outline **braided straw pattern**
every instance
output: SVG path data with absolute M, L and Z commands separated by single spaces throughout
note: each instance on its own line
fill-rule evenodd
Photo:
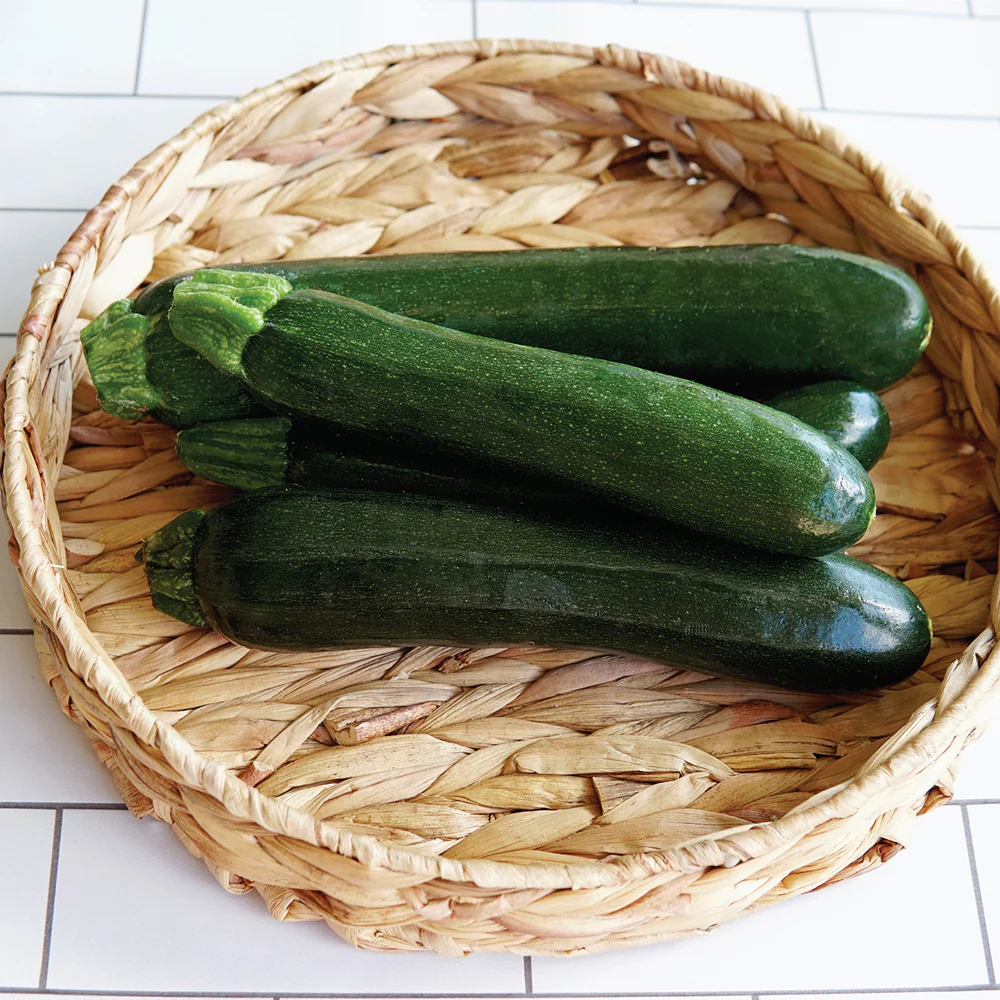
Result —
M 970 251 L 923 197 L 840 135 L 757 89 L 630 49 L 484 41 L 392 49 L 320 65 L 211 111 L 142 160 L 102 198 L 35 283 L 5 384 L 3 499 L 44 674 L 68 714 L 83 727 L 134 813 L 162 818 L 231 892 L 257 890 L 278 919 L 322 919 L 350 943 L 374 949 L 572 954 L 694 933 L 755 908 L 874 868 L 908 842 L 915 816 L 949 797 L 956 758 L 985 722 L 1000 684 L 992 594 L 997 546 L 998 292 Z M 184 509 L 221 502 L 228 491 L 190 476 L 174 456 L 172 431 L 149 421 L 129 425 L 98 410 L 77 332 L 108 303 L 157 277 L 199 265 L 323 255 L 617 244 L 670 245 L 792 241 L 827 244 L 889 259 L 916 275 L 931 301 L 937 329 L 922 365 L 883 395 L 895 421 L 890 451 L 874 472 L 881 514 L 854 552 L 898 575 L 918 592 L 935 621 L 935 645 L 922 671 L 897 688 L 844 700 L 712 678 L 627 657 L 543 649 L 384 648 L 306 655 L 254 653 L 153 612 L 134 550 L 142 538 Z

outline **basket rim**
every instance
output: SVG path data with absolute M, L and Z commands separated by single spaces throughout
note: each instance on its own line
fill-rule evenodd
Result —
M 207 111 L 139 161 L 92 208 L 33 287 L 31 302 L 19 329 L 15 356 L 5 376 L 3 483 L 4 512 L 20 554 L 18 561 L 22 587 L 31 591 L 48 619 L 34 624 L 37 638 L 57 634 L 80 677 L 138 738 L 157 748 L 188 784 L 218 800 L 236 818 L 252 821 L 272 833 L 289 836 L 352 858 L 368 866 L 487 887 L 582 888 L 616 885 L 641 877 L 700 866 L 682 847 L 602 861 L 513 863 L 478 859 L 459 861 L 388 844 L 372 835 L 332 829 L 308 813 L 266 796 L 196 751 L 180 733 L 149 709 L 93 635 L 78 607 L 65 597 L 58 567 L 48 563 L 37 530 L 50 514 L 33 494 L 29 457 L 35 457 L 29 435 L 33 412 L 29 391 L 33 366 L 38 364 L 71 278 L 115 218 L 156 171 L 196 142 L 264 102 L 289 91 L 307 89 L 342 71 L 458 53 L 484 57 L 530 53 L 578 56 L 670 86 L 712 94 L 742 104 L 761 119 L 780 123 L 801 139 L 817 144 L 864 174 L 882 200 L 897 211 L 904 210 L 936 236 L 952 254 L 957 266 L 982 296 L 992 319 L 1000 326 L 1000 291 L 983 264 L 920 191 L 835 129 L 788 105 L 772 94 L 740 81 L 707 73 L 675 59 L 613 45 L 602 47 L 520 39 L 482 39 L 409 46 L 392 46 L 342 59 L 324 61 Z M 1000 695 L 1000 654 L 989 626 L 962 655 L 971 677 L 962 689 L 948 692 L 947 705 L 934 698 L 934 719 L 911 738 L 898 739 L 905 727 L 863 769 L 804 809 L 792 811 L 776 821 L 726 831 L 714 842 L 732 863 L 763 855 L 800 838 L 823 823 L 856 814 L 880 792 L 924 769 L 969 736 L 971 720 L 983 717 L 992 700 Z

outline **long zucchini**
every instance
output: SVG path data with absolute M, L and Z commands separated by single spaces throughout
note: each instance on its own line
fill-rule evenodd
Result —
M 377 441 L 339 432 L 336 427 L 317 421 L 276 416 L 203 423 L 178 433 L 176 441 L 177 454 L 194 474 L 237 489 L 249 490 L 285 485 L 391 491 L 448 497 L 493 500 L 510 496 L 541 496 L 564 503 L 569 495 L 554 493 L 548 484 L 498 479 L 495 468 L 455 470 L 447 461 L 434 462 L 406 450 L 387 448 Z
M 874 493 L 866 473 L 852 456 L 806 425 L 773 409 L 677 378 L 632 367 L 483 338 L 430 325 L 320 291 L 290 291 L 287 281 L 274 275 L 207 271 L 176 288 L 169 317 L 176 335 L 218 367 L 239 378 L 272 407 L 312 417 L 419 452 L 481 466 L 488 463 L 697 530 L 779 552 L 816 556 L 847 547 L 864 534 L 874 515 Z
M 930 313 L 919 287 L 904 273 L 878 260 L 829 249 L 784 245 L 665 249 L 616 247 L 325 259 L 246 265 L 234 267 L 284 277 L 295 288 L 314 288 L 341 294 L 417 319 L 476 334 L 658 370 L 758 399 L 792 388 L 828 379 L 849 379 L 878 390 L 901 378 L 915 363 L 930 337 Z M 146 355 L 165 349 L 157 343 L 170 335 L 169 326 L 155 321 L 169 309 L 175 288 L 192 278 L 190 273 L 163 279 L 142 292 L 131 307 L 115 304 L 117 321 L 129 324 L 134 334 L 119 344 L 115 319 L 101 321 L 84 335 L 92 376 L 105 407 L 122 415 L 150 412 L 179 427 L 207 418 L 187 413 L 182 401 L 189 392 L 198 414 L 211 404 L 195 376 L 206 367 L 192 351 L 179 364 L 176 375 L 147 366 Z M 253 405 L 232 394 L 218 401 L 213 420 L 246 415 Z M 139 315 L 147 317 L 148 347 L 134 337 Z M 153 404 L 134 401 L 133 385 L 145 385 Z M 176 397 L 169 408 L 155 401 L 164 394 Z
M 550 517 L 533 510 L 497 509 L 469 502 L 413 495 L 280 489 L 251 492 L 219 508 L 185 513 L 145 541 L 142 552 L 155 607 L 193 625 L 209 625 L 240 645 L 275 650 L 314 650 L 368 644 L 500 645 L 526 643 L 624 651 L 678 665 L 806 690 L 847 690 L 879 687 L 901 681 L 919 667 L 930 648 L 930 623 L 918 600 L 905 586 L 872 566 L 842 555 L 803 560 L 734 547 L 678 528 L 623 530 L 596 523 Z
M 441 463 L 426 469 L 422 456 L 383 448 L 378 442 L 347 435 L 319 422 L 275 416 L 205 422 L 177 434 L 176 446 L 179 456 L 196 475 L 240 490 L 282 485 L 384 489 L 449 496 L 489 496 L 508 492 L 508 484 L 499 485 L 485 468 L 481 476 L 457 475 Z M 885 451 L 890 429 L 888 414 L 878 395 L 850 382 L 827 382 L 792 390 L 766 403 L 820 431 L 853 455 L 868 470 Z

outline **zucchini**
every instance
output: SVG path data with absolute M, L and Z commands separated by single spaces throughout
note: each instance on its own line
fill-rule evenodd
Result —
M 480 469 L 478 475 L 469 467 L 461 474 L 448 467 L 454 463 L 427 461 L 426 457 L 385 447 L 383 443 L 342 433 L 335 427 L 316 421 L 273 416 L 206 423 L 180 431 L 175 442 L 178 455 L 191 471 L 204 478 L 239 489 L 250 490 L 282 485 L 360 489 L 494 500 L 504 497 L 532 495 L 565 501 L 566 495 L 554 493 L 543 483 L 517 490 L 498 481 L 494 469 Z
M 344 434 L 335 427 L 313 420 L 275 416 L 206 422 L 179 432 L 176 441 L 177 454 L 192 472 L 208 480 L 245 490 L 281 485 L 357 488 L 467 497 L 489 497 L 512 492 L 496 482 L 489 468 L 458 475 L 444 463 L 428 463 L 425 456 L 385 448 L 382 443 Z M 767 403 L 817 429 L 853 454 L 868 469 L 883 454 L 889 433 L 889 416 L 878 396 L 850 382 L 832 382 L 794 390 Z M 552 493 L 542 484 L 529 492 Z
M 851 379 L 873 389 L 884 388 L 910 371 L 930 336 L 931 315 L 918 285 L 902 272 L 878 260 L 831 249 L 762 245 L 697 248 L 604 247 L 488 253 L 424 254 L 277 262 L 233 267 L 285 277 L 294 288 L 314 288 L 340 294 L 418 319 L 475 334 L 658 370 L 758 399 L 801 385 L 831 379 Z M 118 346 L 111 323 L 105 323 L 86 338 L 93 344 L 101 334 L 111 342 L 100 359 L 88 352 L 91 373 L 102 399 L 111 402 L 119 391 L 129 403 L 128 382 L 121 388 L 118 373 L 130 370 L 134 382 L 152 381 L 161 392 L 170 387 L 170 373 L 144 371 L 144 354 L 129 341 Z M 166 278 L 148 287 L 136 300 L 132 313 L 156 317 L 169 310 L 175 288 L 191 278 L 191 273 Z M 183 378 L 174 394 L 200 391 L 197 382 Z M 192 352 L 185 366 L 206 368 Z M 180 410 L 180 427 L 194 423 Z M 151 336 L 164 335 L 163 327 L 150 327 Z
M 141 550 L 155 607 L 192 625 L 210 626 L 240 645 L 271 650 L 320 650 L 343 646 L 431 644 L 470 646 L 537 644 L 628 652 L 687 667 L 805 690 L 849 690 L 881 687 L 903 680 L 921 665 L 930 647 L 931 623 L 916 597 L 902 584 L 872 566 L 843 555 L 804 560 L 735 547 L 676 527 L 657 530 L 559 519 L 525 508 L 500 510 L 475 503 L 414 495 L 278 488 L 249 493 L 211 511 L 189 510 L 149 538 Z
M 891 429 L 889 414 L 878 395 L 856 383 L 847 381 L 829 381 L 808 386 L 782 394 L 768 401 L 767 405 L 796 417 L 821 432 L 851 453 L 866 469 L 871 469 L 884 453 L 888 444 Z
M 176 289 L 169 317 L 175 334 L 222 370 L 238 377 L 272 407 L 327 421 L 345 430 L 383 437 L 388 445 L 453 463 L 490 464 L 649 515 L 760 548 L 802 555 L 820 555 L 849 546 L 864 534 L 874 515 L 874 493 L 866 472 L 848 452 L 785 413 L 684 380 L 624 365 L 492 340 L 423 323 L 325 292 L 292 290 L 280 276 L 207 270 Z

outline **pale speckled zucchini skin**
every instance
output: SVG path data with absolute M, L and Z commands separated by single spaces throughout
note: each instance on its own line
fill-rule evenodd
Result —
M 503 469 L 736 542 L 798 555 L 820 555 L 846 548 L 863 535 L 875 513 L 874 491 L 866 473 L 851 455 L 799 421 L 770 408 L 689 381 L 620 364 L 482 338 L 401 317 L 355 301 L 317 291 L 292 291 L 276 276 L 206 272 L 201 279 L 177 286 L 169 318 L 176 335 L 220 368 L 240 377 L 257 396 L 276 409 L 310 416 L 421 453 Z
M 481 504 L 414 495 L 278 488 L 253 492 L 212 510 L 188 512 L 150 537 L 143 551 L 155 606 L 183 620 L 212 627 L 239 644 L 263 649 L 308 650 L 372 644 L 485 646 L 523 643 L 625 651 L 672 664 L 805 690 L 853 690 L 885 686 L 903 680 L 921 665 L 931 643 L 930 622 L 916 597 L 901 583 L 863 562 L 841 555 L 805 560 L 736 547 L 680 528 L 612 524 L 550 516 L 526 504 L 500 509 Z

